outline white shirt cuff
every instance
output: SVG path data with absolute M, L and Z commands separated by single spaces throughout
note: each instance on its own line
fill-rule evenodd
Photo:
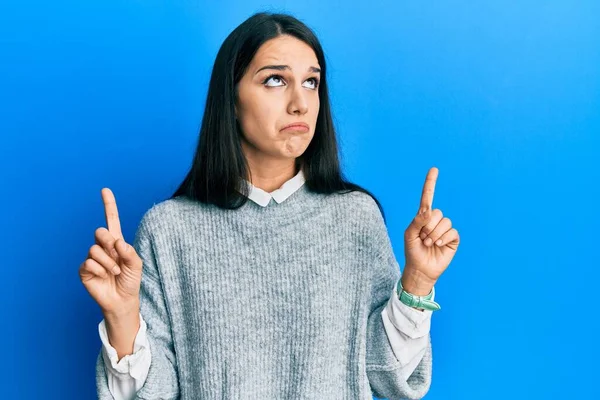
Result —
M 420 311 L 401 302 L 396 290 L 397 284 L 393 287 L 389 302 L 384 309 L 390 322 L 400 331 L 411 338 L 417 338 L 427 335 L 430 331 L 432 310 L 428 310 Z
M 150 362 L 150 348 L 146 332 L 147 326 L 140 312 L 140 327 L 134 341 L 133 353 L 125 356 L 119 361 L 116 349 L 110 345 L 104 319 L 100 322 L 98 327 L 99 333 L 102 343 L 102 351 L 105 364 L 110 371 L 116 377 L 128 378 L 130 376 L 138 380 L 146 377 Z

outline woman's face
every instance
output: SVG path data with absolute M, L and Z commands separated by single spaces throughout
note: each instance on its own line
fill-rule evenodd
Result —
M 294 159 L 302 155 L 308 146 L 314 134 L 319 108 L 318 84 L 320 79 L 320 68 L 315 53 L 309 45 L 289 35 L 283 35 L 265 42 L 256 53 L 245 74 L 239 82 L 236 106 L 236 113 L 243 135 L 242 146 L 248 158 L 257 163 L 257 158 L 278 159 Z M 308 124 L 308 130 L 284 129 L 288 124 L 303 123 Z

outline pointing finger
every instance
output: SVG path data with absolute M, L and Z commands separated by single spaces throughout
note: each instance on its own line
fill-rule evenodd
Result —
M 431 210 L 427 210 L 427 212 L 418 214 L 414 217 L 412 221 L 408 227 L 405 231 L 405 235 L 404 237 L 406 241 L 413 241 L 420 238 L 420 233 L 424 226 L 426 226 L 431 220 L 433 216 L 433 212 Z
M 105 188 L 101 190 L 104 206 L 105 216 L 108 230 L 112 234 L 115 239 L 123 238 L 116 201 L 113 193 L 109 188 Z
M 432 208 L 435 186 L 439 171 L 436 167 L 432 167 L 428 172 L 423 188 L 419 210 L 418 214 L 419 213 Z

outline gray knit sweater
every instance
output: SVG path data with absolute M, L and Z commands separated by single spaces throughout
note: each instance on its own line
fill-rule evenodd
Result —
M 158 203 L 145 213 L 136 232 L 134 246 L 144 263 L 140 295 L 142 316 L 146 322 L 152 358 L 147 378 L 135 399 L 372 399 L 372 395 L 392 399 L 421 399 L 430 388 L 432 368 L 431 341 L 417 368 L 408 379 L 401 377 L 399 361 L 393 353 L 380 316 L 401 273 L 382 216 L 373 198 L 361 192 L 326 195 L 313 193 L 304 185 L 283 202 L 262 208 L 250 200 L 238 210 L 225 210 L 179 197 Z M 96 382 L 99 399 L 111 399 L 101 351 L 96 362 Z

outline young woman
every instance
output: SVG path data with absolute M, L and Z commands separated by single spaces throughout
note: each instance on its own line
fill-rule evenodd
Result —
M 373 395 L 392 399 L 424 397 L 430 386 L 432 365 L 430 330 L 431 313 L 440 307 L 433 300 L 434 284 L 449 264 L 459 244 L 458 232 L 432 203 L 437 169 L 432 167 L 427 176 L 418 213 L 405 232 L 406 265 L 401 276 L 391 245 L 380 204 L 368 191 L 344 179 L 340 170 L 336 137 L 330 110 L 324 53 L 318 40 L 308 27 L 290 15 L 258 13 L 246 20 L 229 35 L 218 52 L 211 77 L 197 150 L 189 173 L 172 197 L 153 206 L 142 218 L 131 247 L 122 236 L 115 197 L 107 187 L 102 192 L 108 228 L 96 229 L 96 241 L 79 271 L 83 284 L 102 309 L 104 318 L 99 325 L 102 347 L 95 366 L 99 399 L 314 399 L 318 398 L 371 399 Z

